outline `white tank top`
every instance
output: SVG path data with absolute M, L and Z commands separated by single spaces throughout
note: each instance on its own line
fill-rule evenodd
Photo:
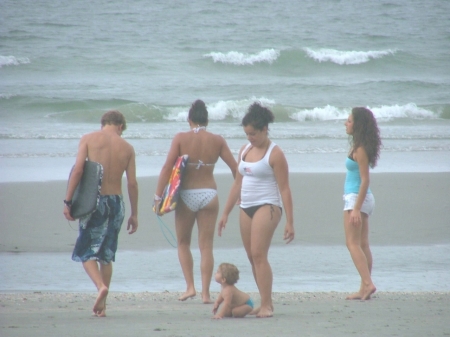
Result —
M 267 204 L 271 204 L 282 207 L 281 197 L 273 170 L 269 163 L 270 154 L 276 145 L 272 141 L 264 157 L 260 161 L 254 162 L 245 162 L 241 155 L 241 158 L 238 169 L 243 178 L 241 190 L 241 202 L 240 207 L 245 208 Z M 248 144 L 242 153 L 244 154 L 251 144 Z

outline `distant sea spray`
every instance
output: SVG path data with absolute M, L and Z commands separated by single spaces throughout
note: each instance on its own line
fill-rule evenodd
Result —
M 259 52 L 255 54 L 251 54 L 234 51 L 231 51 L 226 53 L 216 52 L 212 52 L 203 56 L 206 57 L 210 57 L 215 63 L 217 62 L 226 64 L 241 65 L 252 65 L 256 63 L 267 63 L 271 64 L 276 61 L 280 54 L 279 50 L 271 49 L 267 49 Z
M 389 49 L 387 50 L 363 51 L 343 51 L 332 49 L 322 48 L 318 49 L 314 49 L 306 47 L 302 49 L 306 56 L 320 63 L 323 62 L 329 62 L 341 65 L 356 65 L 366 63 L 373 59 L 378 59 L 390 55 L 394 55 L 397 51 Z M 210 58 L 216 63 L 228 64 L 241 66 L 248 65 L 253 65 L 257 63 L 264 63 L 271 64 L 278 60 L 282 53 L 286 52 L 290 52 L 289 50 L 283 51 L 272 49 L 266 49 L 254 54 L 235 51 L 230 51 L 225 53 L 221 52 L 211 52 L 202 56 Z
M 327 49 L 325 48 L 314 50 L 310 48 L 304 48 L 308 56 L 316 61 L 321 62 L 330 62 L 341 65 L 355 65 L 369 62 L 372 59 L 376 59 L 381 58 L 388 55 L 394 55 L 396 52 L 396 50 L 367 51 L 342 51 L 331 49 Z
M 30 62 L 30 60 L 26 57 L 22 57 L 8 56 L 4 56 L 0 55 L 0 68 L 1 68 L 5 66 L 17 66 L 23 64 L 29 64 Z

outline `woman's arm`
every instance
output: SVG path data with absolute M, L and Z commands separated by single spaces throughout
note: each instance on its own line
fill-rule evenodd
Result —
M 363 146 L 359 146 L 353 153 L 353 157 L 358 164 L 361 180 L 360 189 L 359 187 L 358 197 L 356 201 L 353 209 L 350 215 L 350 223 L 358 226 L 361 222 L 361 215 L 360 210 L 367 194 L 370 182 L 369 166 L 369 162 L 367 154 Z
M 171 146 L 167 155 L 166 160 L 160 172 L 160 173 L 155 193 L 155 204 L 159 203 L 160 199 L 157 199 L 161 197 L 165 187 L 169 180 L 172 172 L 173 166 L 176 160 L 180 154 L 180 140 L 181 134 L 177 134 L 172 141 Z M 155 205 L 157 210 L 157 205 Z
M 275 177 L 281 196 L 286 215 L 286 224 L 284 232 L 284 240 L 289 243 L 293 240 L 295 235 L 293 215 L 293 204 L 291 190 L 289 184 L 289 173 L 288 164 L 284 154 L 280 148 L 277 145 L 273 150 L 270 156 L 269 162 L 274 172 Z
M 230 190 L 229 195 L 220 220 L 218 226 L 218 235 L 221 236 L 222 234 L 222 230 L 225 229 L 229 214 L 232 210 L 237 201 L 240 197 L 241 188 L 243 176 L 239 172 L 237 168 L 240 161 L 242 151 L 245 147 L 245 144 L 241 149 L 238 156 L 238 161 L 236 167 L 235 174 L 235 178 Z
M 237 163 L 232 154 L 231 151 L 228 146 L 225 139 L 222 137 L 222 142 L 220 156 L 223 161 L 227 164 L 230 169 L 232 173 L 234 178 L 236 178 Z

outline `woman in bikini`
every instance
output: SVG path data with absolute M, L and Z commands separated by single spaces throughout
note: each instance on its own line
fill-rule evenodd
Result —
M 178 247 L 178 256 L 186 283 L 186 290 L 179 299 L 183 301 L 196 295 L 193 272 L 193 258 L 190 248 L 192 231 L 196 220 L 198 228 L 198 241 L 201 257 L 202 299 L 203 303 L 212 303 L 209 290 L 214 267 L 213 244 L 215 225 L 218 216 L 219 206 L 216 183 L 213 174 L 215 164 L 220 157 L 228 166 L 234 177 L 237 166 L 236 162 L 225 140 L 222 136 L 211 133 L 206 130 L 208 122 L 208 113 L 205 103 L 201 100 L 196 100 L 192 105 L 189 111 L 188 120 L 190 131 L 177 133 L 173 140 L 164 165 L 161 170 L 155 194 L 155 204 L 159 203 L 160 198 L 171 174 L 174 163 L 179 156 L 187 154 L 189 158 L 189 162 L 185 170 L 180 193 L 180 200 L 175 210 L 175 222 Z
M 271 111 L 257 103 L 253 103 L 241 122 L 249 142 L 240 149 L 238 164 L 238 171 L 221 218 L 218 225 L 218 231 L 220 237 L 227 222 L 229 214 L 240 196 L 240 228 L 243 244 L 252 267 L 253 274 L 261 297 L 261 306 L 252 312 L 259 317 L 273 317 L 272 290 L 272 283 L 273 279 L 271 267 L 268 260 L 268 253 L 272 237 L 277 226 L 281 219 L 283 206 L 286 214 L 286 224 L 284 232 L 284 238 L 287 244 L 294 239 L 293 208 L 289 179 L 288 165 L 282 150 L 268 138 L 268 124 L 274 121 L 274 117 Z
M 361 278 L 360 290 L 356 293 L 350 295 L 346 299 L 368 300 L 376 290 L 371 278 L 372 262 L 372 256 L 369 244 L 369 217 L 373 212 L 375 201 L 369 186 L 369 167 L 375 167 L 378 159 L 381 143 L 378 126 L 372 113 L 369 109 L 360 107 L 361 108 L 353 108 L 351 113 L 345 123 L 346 129 L 346 133 L 350 136 L 351 144 L 350 152 L 346 160 L 347 173 L 344 188 L 344 226 L 347 246 L 355 266 L 358 271 Z

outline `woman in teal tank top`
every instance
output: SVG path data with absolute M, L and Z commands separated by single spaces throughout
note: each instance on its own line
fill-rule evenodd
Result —
M 370 248 L 368 235 L 369 231 L 369 215 L 372 213 L 374 205 L 374 198 L 369 188 L 370 177 L 369 176 L 369 168 L 375 167 L 378 159 L 381 143 L 378 126 L 372 112 L 366 108 L 359 107 L 352 109 L 352 112 L 345 123 L 346 129 L 346 133 L 350 136 L 351 148 L 349 155 L 346 161 L 347 173 L 344 188 L 344 198 L 345 202 L 344 211 L 344 225 L 346 240 L 346 244 L 356 268 L 361 278 L 361 283 L 359 291 L 348 296 L 347 299 L 368 300 L 377 289 L 371 279 L 372 261 L 372 256 Z

